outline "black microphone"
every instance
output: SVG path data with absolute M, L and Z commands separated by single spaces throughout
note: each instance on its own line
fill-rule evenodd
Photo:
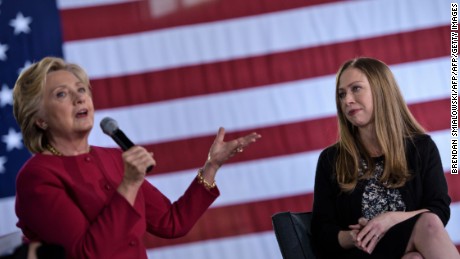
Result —
M 104 133 L 111 137 L 122 149 L 124 152 L 133 146 L 134 146 L 133 142 L 118 128 L 118 123 L 113 119 L 109 117 L 105 117 L 100 123 L 100 125 Z M 154 165 L 151 165 L 147 167 L 146 172 L 150 172 L 152 170 L 153 166 Z

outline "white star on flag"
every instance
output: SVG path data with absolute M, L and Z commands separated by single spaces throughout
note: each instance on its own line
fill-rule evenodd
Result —
M 25 64 L 24 62 L 24 66 L 19 68 L 18 70 L 18 74 L 21 74 L 21 72 L 32 64 L 29 60 L 26 60 Z
M 22 13 L 20 12 L 19 12 L 16 17 L 16 18 L 10 21 L 9 25 L 13 27 L 14 27 L 14 34 L 16 35 L 21 33 L 21 32 L 25 33 L 29 33 L 31 30 L 29 26 L 32 21 L 32 18 L 30 17 L 24 17 Z
M 4 173 L 5 171 L 5 166 L 4 166 L 7 161 L 7 158 L 5 157 L 0 157 L 0 174 Z
M 8 104 L 12 105 L 13 104 L 13 100 L 12 93 L 13 90 L 9 88 L 6 84 L 3 84 L 2 88 L 0 91 L 0 107 L 3 107 L 7 105 Z
M 9 48 L 8 49 L 8 45 L 4 44 L 1 44 L 0 42 L 0 60 L 5 61 L 7 59 L 6 52 Z
M 7 151 L 11 151 L 13 148 L 20 149 L 22 148 L 22 136 L 20 132 L 16 132 L 13 128 L 10 128 L 8 134 L 3 136 L 2 137 L 2 141 L 6 143 L 6 149 Z

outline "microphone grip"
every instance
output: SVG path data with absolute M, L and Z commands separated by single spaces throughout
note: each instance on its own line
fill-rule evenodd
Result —
M 125 151 L 134 146 L 134 143 L 119 129 L 117 129 L 111 136 L 116 143 L 121 147 L 123 151 Z M 153 165 L 151 165 L 146 168 L 146 172 L 148 173 L 149 172 L 153 169 Z
M 111 136 L 116 143 L 121 147 L 123 151 L 125 151 L 134 146 L 134 145 L 131 141 L 121 130 L 117 129 Z

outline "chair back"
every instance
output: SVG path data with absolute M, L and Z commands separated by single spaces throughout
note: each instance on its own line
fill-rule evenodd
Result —
M 272 221 L 274 230 L 280 249 L 282 255 L 284 259 L 315 259 L 311 243 L 311 220 L 312 212 L 280 212 L 272 215 Z

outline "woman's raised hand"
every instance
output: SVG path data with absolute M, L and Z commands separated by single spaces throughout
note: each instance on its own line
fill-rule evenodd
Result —
M 246 147 L 252 143 L 257 141 L 257 139 L 261 138 L 261 135 L 254 132 L 242 137 L 226 142 L 224 142 L 225 130 L 224 128 L 220 127 L 218 131 L 217 135 L 209 151 L 208 155 L 207 164 L 217 169 L 226 161 L 230 158 L 234 156 L 235 154 L 243 152 Z

